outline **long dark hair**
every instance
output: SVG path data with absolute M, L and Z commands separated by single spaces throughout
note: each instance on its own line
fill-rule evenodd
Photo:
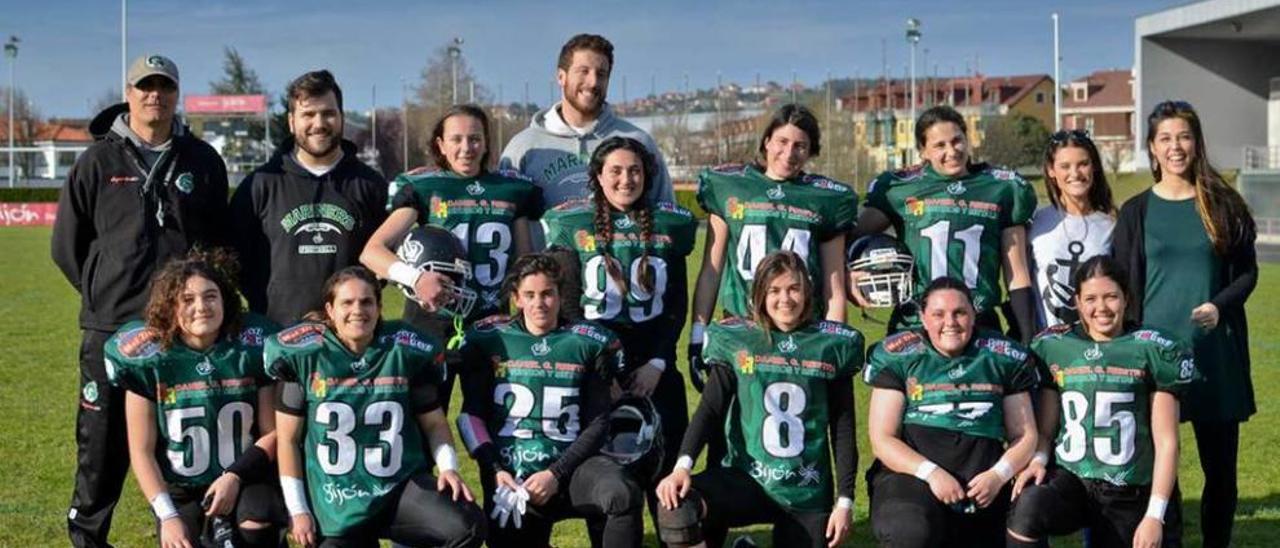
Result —
M 325 324 L 332 331 L 335 326 L 324 308 L 325 304 L 332 304 L 336 298 L 336 290 L 339 285 L 351 280 L 359 280 L 369 285 L 372 289 L 379 312 L 375 328 L 381 327 L 382 321 L 381 313 L 382 305 L 381 285 L 374 273 L 366 267 L 357 265 L 349 266 L 337 271 L 328 278 L 322 288 L 323 300 L 320 308 L 310 311 L 303 316 L 303 320 Z
M 1127 302 L 1131 295 L 1128 282 L 1129 280 L 1127 271 L 1122 264 L 1106 254 L 1093 256 L 1080 265 L 1073 275 L 1071 282 L 1074 295 L 1078 296 L 1084 283 L 1095 278 L 1107 278 L 1116 283 Z
M 1255 222 L 1247 205 L 1238 192 L 1227 183 L 1209 160 L 1200 118 L 1192 106 L 1184 101 L 1166 101 L 1156 105 L 1147 120 L 1147 150 L 1153 177 L 1158 184 L 1162 179 L 1162 173 L 1152 148 L 1159 124 L 1165 120 L 1177 118 L 1186 121 L 1192 132 L 1195 143 L 1195 150 L 1191 168 L 1192 182 L 1196 195 L 1196 208 L 1206 232 L 1218 256 L 1226 256 L 1234 233 L 1244 223 L 1251 231 L 1255 229 Z
M 446 158 L 437 141 L 443 138 L 445 122 L 455 116 L 467 116 L 478 120 L 482 127 L 485 150 L 480 162 L 482 174 L 488 172 L 491 151 L 490 134 L 490 123 L 487 115 L 483 109 L 473 104 L 458 104 L 447 109 L 434 125 L 430 135 L 428 148 L 432 161 L 438 168 L 452 170 Z
M 1057 132 L 1051 136 L 1045 151 L 1043 168 L 1048 196 L 1051 203 L 1056 209 L 1063 210 L 1060 196 L 1061 190 L 1051 173 L 1057 152 L 1065 148 L 1074 147 L 1084 149 L 1090 158 L 1092 181 L 1088 195 L 1090 206 L 1095 210 L 1111 215 L 1115 215 L 1115 206 L 1111 190 L 1105 174 L 1099 150 L 1088 134 L 1078 130 Z
M 814 113 L 805 106 L 796 104 L 788 104 L 781 107 L 770 119 L 763 132 L 758 145 L 758 151 L 762 157 L 766 154 L 765 144 L 776 130 L 788 124 L 793 125 L 802 130 L 809 139 L 808 151 L 810 157 L 816 157 L 820 154 L 821 146 L 821 136 L 820 125 Z
M 792 251 L 780 250 L 768 255 L 761 260 L 755 271 L 751 291 L 751 307 L 752 319 L 758 324 L 770 329 L 776 329 L 774 322 L 767 312 L 766 300 L 769 284 L 779 276 L 791 273 L 796 275 L 800 282 L 803 302 L 800 318 L 807 319 L 811 316 L 813 308 L 813 283 L 809 276 L 805 261 Z
M 234 282 L 239 270 L 238 264 L 233 254 L 220 248 L 208 251 L 196 249 L 189 252 L 184 257 L 172 259 L 154 276 L 145 312 L 145 324 L 161 334 L 161 348 L 168 349 L 179 336 L 180 327 L 177 318 L 177 308 L 187 281 L 192 277 L 198 276 L 213 282 L 218 288 L 222 298 L 223 320 L 219 330 L 218 340 L 231 337 L 239 332 L 243 313 L 238 291 Z
M 641 196 L 626 215 L 639 225 L 643 247 L 640 265 L 640 284 L 646 293 L 652 292 L 654 283 L 653 276 L 649 269 L 649 259 L 653 225 L 653 215 L 649 201 L 656 169 L 654 157 L 638 140 L 617 136 L 605 140 L 594 151 L 588 167 L 588 184 L 595 210 L 594 225 L 596 249 L 605 259 L 604 264 L 608 275 L 626 294 L 628 286 L 627 279 L 612 255 L 612 224 L 610 220 L 611 207 L 604 194 L 599 178 L 603 171 L 605 162 L 610 153 L 620 150 L 633 152 L 640 160 L 644 175 L 644 186 Z

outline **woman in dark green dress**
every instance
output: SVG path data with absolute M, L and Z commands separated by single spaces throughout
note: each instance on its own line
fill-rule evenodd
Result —
M 1148 152 L 1155 185 L 1124 203 L 1114 234 L 1112 256 L 1127 264 L 1133 295 L 1126 312 L 1128 319 L 1171 333 L 1193 345 L 1196 362 L 1205 380 L 1194 385 L 1182 401 L 1181 417 L 1193 423 L 1205 483 L 1201 505 L 1201 526 L 1204 547 L 1228 546 L 1237 499 L 1237 462 L 1240 424 L 1256 411 L 1250 372 L 1245 302 L 1257 283 L 1256 226 L 1245 202 L 1209 163 L 1199 117 L 1189 103 L 1169 101 L 1158 104 L 1148 118 L 1147 135 Z

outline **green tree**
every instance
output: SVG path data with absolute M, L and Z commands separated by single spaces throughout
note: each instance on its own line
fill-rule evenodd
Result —
M 1020 113 L 1012 113 L 1006 116 L 995 118 L 983 127 L 984 138 L 978 154 L 985 160 L 990 163 L 1015 169 L 1038 166 L 1050 133 L 1039 119 Z
M 224 45 L 223 76 L 221 80 L 210 82 L 210 90 L 213 94 L 222 95 L 240 95 L 263 94 L 265 90 L 256 71 L 249 67 L 243 56 L 233 47 Z

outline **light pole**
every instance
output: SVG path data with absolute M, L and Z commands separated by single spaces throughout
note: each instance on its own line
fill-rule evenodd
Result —
M 915 60 L 916 48 L 921 38 L 920 21 L 915 18 L 907 18 L 906 39 L 910 46 L 910 83 L 911 87 L 910 94 L 910 114 L 909 123 L 914 124 L 916 116 L 916 103 Z M 908 156 L 912 158 L 913 163 L 916 146 L 914 132 L 911 132 L 911 145 L 909 148 Z
M 14 138 L 15 131 L 14 124 L 14 112 L 15 68 L 19 39 L 11 34 L 4 47 L 5 56 L 9 59 L 10 69 L 10 78 L 8 104 L 8 123 L 7 127 L 8 141 L 8 181 L 10 189 L 15 186 L 16 172 L 14 149 L 15 145 Z
M 1061 130 L 1061 119 L 1060 110 L 1061 96 L 1060 73 L 1060 63 L 1061 59 L 1059 47 L 1059 13 L 1052 13 L 1054 48 L 1054 127 L 1055 132 Z
M 408 144 L 409 124 L 408 101 L 408 85 L 405 77 L 401 77 L 402 97 L 401 122 L 402 140 L 402 153 L 403 171 L 408 173 L 408 153 L 409 149 Z
M 121 94 L 121 102 L 127 101 L 127 68 L 128 64 L 127 55 L 127 0 L 121 0 Z
M 452 85 L 452 93 L 451 100 L 452 104 L 457 104 L 457 87 L 458 83 L 457 64 L 459 58 L 461 54 L 461 46 L 463 43 L 463 39 L 459 37 L 454 37 L 451 44 L 448 47 L 448 53 L 451 59 Z

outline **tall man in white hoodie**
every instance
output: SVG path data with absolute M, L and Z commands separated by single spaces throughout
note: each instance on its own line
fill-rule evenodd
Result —
M 654 200 L 674 201 L 672 184 L 660 151 L 651 136 L 636 126 L 616 116 L 605 100 L 614 60 L 612 44 L 602 36 L 579 33 L 562 46 L 558 61 L 557 79 L 562 91 L 562 100 L 535 115 L 529 127 L 513 137 L 501 155 L 500 168 L 517 170 L 530 178 L 542 189 L 547 208 L 552 208 L 567 201 L 587 196 L 587 165 L 594 150 L 604 140 L 614 136 L 630 137 L 643 143 L 656 157 L 658 169 L 655 180 Z M 543 240 L 540 230 L 535 236 L 535 248 L 541 248 Z

